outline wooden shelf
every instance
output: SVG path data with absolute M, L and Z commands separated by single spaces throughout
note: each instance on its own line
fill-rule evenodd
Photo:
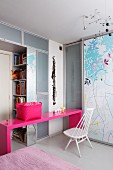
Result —
M 16 79 L 11 81 L 16 82 L 26 81 L 26 79 Z
M 13 96 L 20 97 L 26 97 L 26 95 L 23 95 L 13 94 Z
M 13 65 L 13 67 L 20 67 L 28 65 L 26 64 L 20 64 L 16 65 Z

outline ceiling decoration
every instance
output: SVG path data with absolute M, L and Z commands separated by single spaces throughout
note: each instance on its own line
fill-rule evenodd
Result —
M 106 4 L 106 0 L 105 1 L 105 13 L 104 17 L 98 9 L 95 9 L 93 14 L 85 15 L 83 15 L 83 30 L 85 30 L 89 27 L 91 26 L 89 25 L 97 24 L 102 26 L 103 28 L 104 26 L 104 32 L 109 33 L 109 35 L 110 37 L 111 35 L 112 34 L 108 32 L 110 31 L 110 26 L 113 25 L 113 23 L 111 21 L 111 16 L 109 15 L 108 17 L 106 14 L 106 10 L 107 12 L 106 8 L 107 8 Z M 103 29 L 101 32 L 100 26 L 98 31 L 100 35 L 101 33 L 102 35 Z

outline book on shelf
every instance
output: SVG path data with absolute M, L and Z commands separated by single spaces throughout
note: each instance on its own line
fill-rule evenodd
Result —
M 17 95 L 21 95 L 21 84 L 20 83 L 16 85 L 16 93 Z
M 26 69 L 20 69 L 19 75 L 19 79 L 26 79 Z
M 22 61 L 22 55 L 20 55 L 19 64 L 20 64 L 24 63 Z
M 27 62 L 26 57 L 26 53 L 18 54 L 20 53 L 14 53 L 14 65 L 25 64 L 26 64 L 26 60 Z
M 21 103 L 26 102 L 26 101 L 25 97 L 16 97 L 15 99 L 16 103 Z
M 27 63 L 27 59 L 25 58 L 23 58 L 23 64 L 26 64 Z
M 22 63 L 25 64 L 27 63 L 26 53 L 23 53 L 22 56 Z
M 20 85 L 21 83 L 21 95 L 25 95 L 25 82 L 21 82 Z
M 26 95 L 26 84 L 24 80 L 23 82 L 19 82 L 16 86 L 16 94 L 19 95 Z
M 14 53 L 14 65 L 18 65 L 20 62 L 20 54 L 18 53 Z

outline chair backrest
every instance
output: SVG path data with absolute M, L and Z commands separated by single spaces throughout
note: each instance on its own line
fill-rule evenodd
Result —
M 76 135 L 81 135 L 81 133 L 84 134 L 88 134 L 88 131 L 91 120 L 93 114 L 94 108 L 87 108 L 85 112 L 77 125 L 76 128 L 78 128 L 77 132 L 76 130 Z M 74 136 L 74 133 L 73 134 Z

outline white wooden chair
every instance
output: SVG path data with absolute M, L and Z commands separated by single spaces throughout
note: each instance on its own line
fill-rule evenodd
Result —
M 94 109 L 92 108 L 87 108 L 85 113 L 84 113 L 77 126 L 74 128 L 69 129 L 63 132 L 66 136 L 68 136 L 70 139 L 66 146 L 65 150 L 68 148 L 69 144 L 73 141 L 75 141 L 78 149 L 79 155 L 81 158 L 81 154 L 80 151 L 79 146 L 78 144 L 82 142 L 87 139 L 87 140 L 89 143 L 91 147 L 92 148 L 93 148 L 91 143 L 88 137 L 88 131 L 91 120 L 93 113 Z

